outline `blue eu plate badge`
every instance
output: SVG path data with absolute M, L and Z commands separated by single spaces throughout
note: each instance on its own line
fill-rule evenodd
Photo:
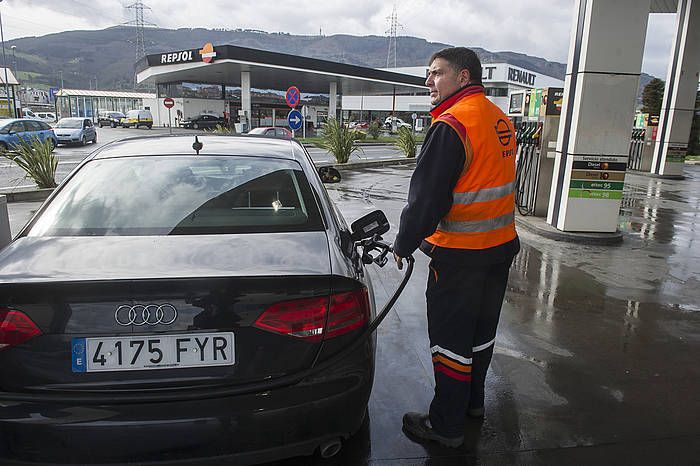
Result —
M 87 368 L 86 353 L 86 338 L 73 338 L 71 344 L 72 352 L 71 350 L 72 358 L 72 372 L 86 372 Z

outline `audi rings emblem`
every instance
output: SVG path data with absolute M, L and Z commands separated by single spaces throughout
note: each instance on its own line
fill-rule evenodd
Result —
M 135 305 L 122 305 L 117 308 L 114 315 L 117 323 L 122 326 L 136 325 L 137 326 L 162 324 L 163 325 L 170 325 L 177 319 L 177 310 L 173 305 L 166 303 L 161 305 L 153 304 L 143 305 L 139 304 Z

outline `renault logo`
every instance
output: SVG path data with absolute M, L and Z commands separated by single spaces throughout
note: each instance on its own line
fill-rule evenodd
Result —
M 499 119 L 495 128 L 499 141 L 503 146 L 508 146 L 511 140 L 513 134 L 509 126 L 505 120 Z
M 162 324 L 163 325 L 170 325 L 177 319 L 177 310 L 173 305 L 166 303 L 165 304 L 131 305 L 120 305 L 116 310 L 114 316 L 117 323 L 122 326 L 136 325 L 137 326 Z

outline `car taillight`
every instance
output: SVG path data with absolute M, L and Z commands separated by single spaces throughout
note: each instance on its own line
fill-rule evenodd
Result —
M 256 321 L 254 326 L 258 328 L 276 333 L 288 335 L 310 341 L 318 341 L 324 336 L 330 338 L 338 336 L 358 328 L 365 324 L 369 319 L 370 308 L 367 289 L 363 288 L 356 291 L 341 293 L 323 297 L 293 300 L 277 303 L 269 307 Z M 327 309 L 330 300 L 330 310 Z M 326 325 L 326 312 L 328 316 Z
M 327 297 L 310 298 L 294 300 L 277 303 L 269 307 L 256 321 L 254 326 L 271 332 L 284 334 L 312 341 L 320 340 L 322 338 L 328 301 Z
M 327 328 L 326 338 L 330 338 L 344 334 L 360 327 L 368 321 L 370 311 L 368 293 L 365 287 L 355 291 L 332 295 Z
M 0 349 L 21 344 L 32 338 L 41 334 L 41 330 L 35 325 L 30 318 L 20 311 L 4 309 L 0 309 Z

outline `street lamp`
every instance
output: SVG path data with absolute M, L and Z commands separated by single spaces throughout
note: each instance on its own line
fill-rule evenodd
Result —
M 3 62 L 4 72 L 4 78 L 6 95 L 8 112 L 8 116 L 12 116 L 11 111 L 11 106 L 9 89 L 7 67 L 4 43 L 4 36 L 2 27 L 1 12 L 0 14 L 0 41 L 2 45 Z M 0 0 L 1 4 L 2 0 Z

